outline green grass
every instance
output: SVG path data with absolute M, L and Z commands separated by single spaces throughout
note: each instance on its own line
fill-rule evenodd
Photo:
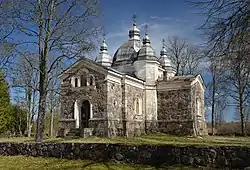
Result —
M 29 157 L 21 156 L 0 156 L 0 169 L 25 169 L 23 170 L 31 169 L 35 169 L 64 170 L 68 170 L 72 169 L 77 170 L 163 170 L 167 169 L 172 170 L 196 170 L 200 168 L 189 167 L 177 166 L 167 167 L 163 167 L 157 168 L 152 166 L 127 164 L 108 162 L 94 162 L 86 160 L 71 160 L 52 158 Z
M 125 138 L 119 137 L 110 139 L 106 138 L 100 138 L 96 137 L 84 138 L 75 139 L 67 138 L 51 138 L 45 139 L 45 142 L 57 142 L 78 143 L 121 143 L 131 145 L 141 145 L 145 144 L 154 145 L 168 145 L 185 146 L 189 145 L 208 146 L 250 146 L 250 137 L 223 137 L 217 136 L 195 137 L 183 137 L 171 136 L 164 134 L 153 134 L 149 135 L 145 135 L 137 137 Z M 34 142 L 34 138 L 28 138 L 22 137 L 24 138 L 0 138 L 0 142 Z

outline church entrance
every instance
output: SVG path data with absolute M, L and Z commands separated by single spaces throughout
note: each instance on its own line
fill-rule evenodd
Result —
M 86 100 L 82 102 L 81 111 L 81 128 L 89 128 L 90 111 L 90 104 L 88 100 Z

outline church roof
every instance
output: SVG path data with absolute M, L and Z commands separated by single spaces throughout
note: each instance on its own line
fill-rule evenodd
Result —
M 150 41 L 150 39 L 147 33 L 145 34 L 145 38 L 143 38 L 143 45 L 141 49 L 140 49 L 138 53 L 138 57 L 137 60 L 153 60 L 157 61 L 159 59 L 156 56 L 155 50 L 152 47 Z
M 113 61 L 113 65 L 120 65 L 120 63 L 124 63 L 124 62 L 128 63 L 132 63 L 133 59 L 134 61 L 137 56 L 137 53 L 141 47 L 141 41 L 137 40 L 130 40 L 126 42 L 120 47 L 119 47 L 114 56 Z
M 142 45 L 140 38 L 140 31 L 137 27 L 135 21 L 134 22 L 132 27 L 129 31 L 129 37 L 130 39 L 118 48 L 119 49 L 115 52 L 113 60 L 113 66 L 123 65 L 124 64 L 131 63 L 135 60 L 137 56 L 137 52 L 141 49 Z

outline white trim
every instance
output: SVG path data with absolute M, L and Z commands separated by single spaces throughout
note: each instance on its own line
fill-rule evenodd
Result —
M 126 79 L 126 76 L 123 80 L 123 81 L 125 85 L 129 85 L 142 89 L 144 89 L 144 83 L 139 83 L 132 80 Z
M 119 84 L 121 84 L 121 79 L 122 78 L 111 75 L 108 74 L 106 77 L 107 82 L 108 81 L 115 82 Z
M 206 88 L 202 79 L 200 75 L 198 75 L 195 79 L 195 80 L 191 82 L 191 85 L 193 85 L 197 82 L 198 82 L 203 90 L 204 91 L 205 91 L 205 87 Z
M 94 118 L 93 117 L 93 106 L 90 102 L 90 119 Z
M 77 128 L 79 128 L 80 122 L 80 118 L 79 107 L 77 99 L 74 103 L 74 112 L 75 126 Z

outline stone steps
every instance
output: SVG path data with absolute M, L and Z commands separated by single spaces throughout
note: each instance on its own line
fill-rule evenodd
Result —
M 66 137 L 79 137 L 80 135 L 80 129 L 78 128 L 74 128 L 70 129 L 70 130 L 66 135 Z
M 84 138 L 89 137 L 93 135 L 92 132 L 93 134 L 93 129 L 91 128 L 82 128 L 84 129 L 76 128 L 72 128 L 66 135 L 66 137 L 71 138 L 77 138 L 82 137 Z

